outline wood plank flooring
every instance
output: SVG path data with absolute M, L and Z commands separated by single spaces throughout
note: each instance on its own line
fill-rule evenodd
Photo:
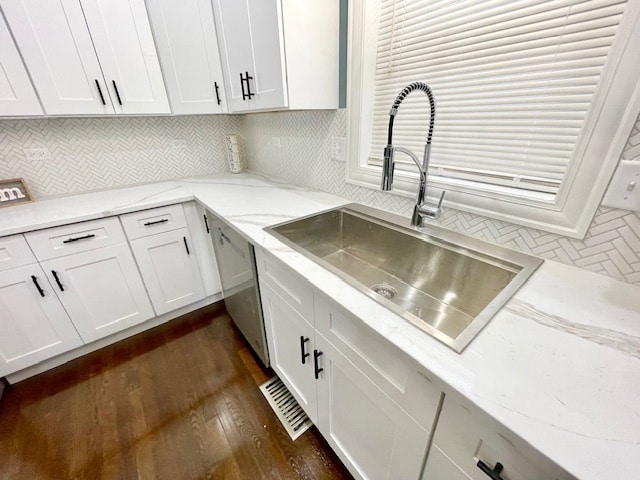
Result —
M 0 479 L 171 479 L 347 479 L 351 476 L 314 427 L 293 443 L 257 388 L 274 374 L 260 365 L 231 321 L 221 302 L 7 388 L 0 402 Z

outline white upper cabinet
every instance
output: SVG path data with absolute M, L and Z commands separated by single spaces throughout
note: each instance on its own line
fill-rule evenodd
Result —
M 226 96 L 212 9 L 211 0 L 147 0 L 149 14 L 155 37 L 173 113 L 178 114 L 202 114 L 227 112 Z
M 28 75 L 17 49 L 2 15 L 0 13 L 0 117 L 7 116 L 41 115 L 43 112 Z
M 213 0 L 215 20 L 225 80 L 229 110 L 233 112 L 281 109 L 338 109 L 339 73 L 339 0 L 310 0 L 303 2 L 292 0 Z
M 102 114 L 142 114 L 169 113 L 168 103 L 143 0 L 112 0 L 108 2 L 97 0 L 55 0 L 44 2 L 36 0 L 0 0 L 3 11 L 29 71 L 46 113 L 52 115 Z
M 108 114 L 114 112 L 84 18 L 81 7 L 77 0 L 60 0 L 43 2 L 36 0 L 1 0 L 2 9 L 27 66 L 47 114 Z M 101 101 L 100 90 L 106 102 Z
M 81 0 L 82 7 L 109 91 L 116 113 L 134 114 L 170 113 L 167 97 L 145 5 L 143 0 Z

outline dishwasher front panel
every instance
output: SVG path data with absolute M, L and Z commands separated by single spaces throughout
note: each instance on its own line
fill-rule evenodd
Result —
M 257 273 L 253 246 L 241 235 L 214 214 L 207 212 L 213 244 L 220 276 L 226 309 L 236 325 L 261 359 L 265 366 L 269 366 L 269 361 L 264 324 L 257 280 Z

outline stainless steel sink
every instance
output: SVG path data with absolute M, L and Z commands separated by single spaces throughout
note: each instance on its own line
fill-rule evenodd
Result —
M 357 204 L 351 204 L 346 206 L 270 227 L 265 229 L 286 244 L 330 270 L 357 288 L 458 352 L 462 350 L 537 268 L 543 260 L 434 226 L 410 227 L 406 218 Z

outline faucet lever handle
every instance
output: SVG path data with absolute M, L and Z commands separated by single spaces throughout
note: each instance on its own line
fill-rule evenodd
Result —
M 438 202 L 437 208 L 440 208 L 442 204 L 442 202 L 446 192 L 444 189 L 441 194 L 440 198 Z

